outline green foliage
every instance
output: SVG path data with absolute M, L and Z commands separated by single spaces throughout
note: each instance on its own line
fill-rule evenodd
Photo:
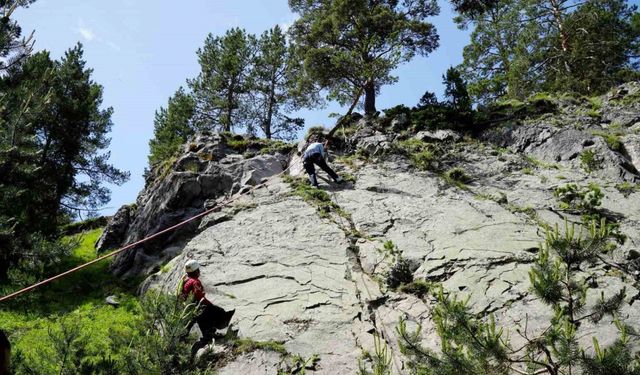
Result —
M 53 61 L 47 52 L 40 52 L 22 61 L 0 79 L 0 281 L 6 281 L 9 268 L 17 267 L 25 254 L 35 253 L 45 242 L 54 243 L 58 230 L 58 224 L 65 223 L 87 211 L 91 214 L 110 199 L 110 192 L 102 183 L 123 184 L 130 176 L 108 164 L 108 154 L 102 151 L 109 147 L 110 140 L 107 135 L 111 128 L 112 108 L 102 109 L 102 87 L 92 80 L 92 70 L 85 67 L 82 45 L 78 45 L 66 52 L 59 61 Z
M 619 102 L 624 105 L 631 105 L 636 104 L 640 102 L 640 92 L 636 92 L 625 96 L 621 99 L 619 99 Z
M 317 103 L 317 96 L 310 86 L 298 78 L 304 75 L 302 63 L 295 54 L 294 46 L 287 41 L 285 34 L 279 26 L 275 27 L 263 33 L 256 41 L 256 54 L 253 60 L 253 66 L 250 70 L 250 89 L 251 94 L 247 100 L 250 114 L 258 120 L 259 128 L 267 139 L 276 138 L 290 141 L 296 138 L 298 132 L 304 125 L 304 120 L 300 118 L 292 118 L 285 115 L 282 110 L 291 111 L 297 110 L 304 106 L 311 106 Z M 248 124 L 248 133 L 254 133 L 253 125 Z
M 8 331 L 13 332 L 14 356 L 13 364 L 16 374 L 73 374 L 82 373 L 113 374 L 117 373 L 117 368 L 110 368 L 113 364 L 124 360 L 129 350 L 125 344 L 119 347 L 111 344 L 111 338 L 115 335 L 123 335 L 133 328 L 139 318 L 139 306 L 134 298 L 120 296 L 121 306 L 117 309 L 105 305 L 100 301 L 85 303 L 73 311 L 65 315 L 48 318 L 44 316 L 39 317 L 4 311 L 0 313 Z
M 625 300 L 626 293 L 624 289 L 607 298 L 603 294 L 587 313 L 586 299 L 587 283 L 579 276 L 581 264 L 599 262 L 599 257 L 606 248 L 611 234 L 604 223 L 597 225 L 593 223 L 579 232 L 565 222 L 565 230 L 561 233 L 558 227 L 547 231 L 547 237 L 530 272 L 531 288 L 536 297 L 553 309 L 554 314 L 547 329 L 534 338 L 527 331 L 527 323 L 522 327 L 515 327 L 526 344 L 517 348 L 511 346 L 508 335 L 502 328 L 498 328 L 493 316 L 478 317 L 469 310 L 468 300 L 460 300 L 454 295 L 449 295 L 441 288 L 435 296 L 436 304 L 431 312 L 441 344 L 439 353 L 422 347 L 421 326 L 412 332 L 408 330 L 406 320 L 401 320 L 397 329 L 400 336 L 401 351 L 408 357 L 408 368 L 412 373 L 445 375 L 458 374 L 507 374 L 516 373 L 561 374 L 583 370 L 579 373 L 598 374 L 607 374 L 614 370 L 616 374 L 637 374 L 640 369 L 637 357 L 634 358 L 626 326 L 615 320 L 620 332 L 620 338 L 608 348 L 601 348 L 594 337 L 595 356 L 588 355 L 578 342 L 582 320 L 588 319 L 597 324 L 606 315 L 617 317 Z
M 570 209 L 588 213 L 594 213 L 595 211 L 601 204 L 604 194 L 596 183 L 589 183 L 588 185 L 579 187 L 577 184 L 569 184 L 558 187 L 554 191 L 554 196 L 560 203 L 560 208 L 565 209 Z
M 398 152 L 408 157 L 411 161 L 414 167 L 420 170 L 432 170 L 434 169 L 433 165 L 439 158 L 442 155 L 443 151 L 440 145 L 432 143 L 423 142 L 416 139 L 410 139 L 408 140 L 400 141 L 394 144 L 394 149 Z
M 300 16 L 290 29 L 309 77 L 321 87 L 327 88 L 329 99 L 335 99 L 342 105 L 351 104 L 362 91 L 365 95 L 365 113 L 370 114 L 375 112 L 375 96 L 383 85 L 394 83 L 397 79 L 390 74 L 399 64 L 411 60 L 416 53 L 426 55 L 436 48 L 438 39 L 434 26 L 427 22 L 427 18 L 438 14 L 439 8 L 434 0 L 423 0 L 407 2 L 390 1 L 384 0 L 371 4 L 365 0 L 339 0 L 323 1 L 289 0 L 290 9 Z
M 595 352 L 595 356 L 589 356 L 582 352 L 582 361 L 583 373 L 586 375 L 607 375 L 611 374 L 630 375 L 636 375 L 640 374 L 640 358 L 634 357 L 629 349 L 629 342 L 630 338 L 626 327 L 618 321 L 614 322 L 620 332 L 620 337 L 609 348 L 602 348 L 596 338 L 593 338 L 593 347 Z
M 400 105 L 384 110 L 386 122 L 390 122 L 395 117 L 401 115 L 406 115 L 408 120 L 408 129 L 392 129 L 396 131 L 406 130 L 412 133 L 427 129 L 441 129 L 445 128 L 454 129 L 468 129 L 473 127 L 474 123 L 474 112 L 471 107 L 471 102 L 466 91 L 466 83 L 455 69 L 452 68 L 448 70 L 449 78 L 445 74 L 443 84 L 448 87 L 447 101 L 439 102 L 434 94 L 428 91 L 422 96 L 418 104 L 412 108 Z
M 623 146 L 621 139 L 621 134 L 617 133 L 598 131 L 593 131 L 592 134 L 598 136 L 602 137 L 612 151 L 622 152 Z
M 397 330 L 401 338 L 400 347 L 403 354 L 407 355 L 409 359 L 408 366 L 412 373 L 445 375 L 454 374 L 507 374 L 515 365 L 510 363 L 508 355 L 511 349 L 508 345 L 508 339 L 502 330 L 497 327 L 492 317 L 486 322 L 475 317 L 469 310 L 468 300 L 459 300 L 446 294 L 441 288 L 436 295 L 437 305 L 432 312 L 437 332 L 440 337 L 442 355 L 421 346 L 421 329 L 419 325 L 414 332 L 409 332 L 405 320 L 400 321 Z
M 400 286 L 398 289 L 400 292 L 414 295 L 419 298 L 423 298 L 431 292 L 433 288 L 433 284 L 427 281 L 423 280 L 415 280 L 411 282 Z
M 247 137 L 240 135 L 236 135 L 226 132 L 221 133 L 223 142 L 231 149 L 239 153 L 243 153 L 245 157 L 251 157 L 260 154 L 274 154 L 278 153 L 283 154 L 289 154 L 295 148 L 295 144 L 288 143 L 278 140 L 256 138 L 254 137 Z
M 598 154 L 592 149 L 587 149 L 580 153 L 580 165 L 586 172 L 590 173 L 594 171 L 598 170 L 602 168 L 602 160 Z
M 129 349 L 126 345 L 118 347 L 111 344 L 110 338 L 115 334 L 122 334 L 132 329 L 140 314 L 138 302 L 128 293 L 128 289 L 118 283 L 108 271 L 108 260 L 85 269 L 4 305 L 0 310 L 0 328 L 10 333 L 14 349 L 14 366 L 17 374 L 34 373 L 42 374 L 83 373 L 110 374 L 109 370 L 111 361 L 120 361 Z M 103 231 L 98 229 L 85 233 L 65 238 L 61 242 L 75 247 L 72 252 L 52 267 L 46 268 L 45 277 L 96 258 L 94 243 Z M 115 294 L 121 304 L 118 309 L 104 304 L 104 293 Z M 66 352 L 66 359 L 62 358 Z
M 316 188 L 310 185 L 303 179 L 296 179 L 286 175 L 285 181 L 289 183 L 292 189 L 292 194 L 299 196 L 306 202 L 311 204 L 316 207 L 321 218 L 329 218 L 332 211 L 342 216 L 344 214 L 338 205 L 334 203 L 329 195 L 326 191 Z
M 585 314 L 587 285 L 578 275 L 580 263 L 594 263 L 598 261 L 600 254 L 607 250 L 611 234 L 604 222 L 599 225 L 593 222 L 585 229 L 576 234 L 575 225 L 569 226 L 565 220 L 565 230 L 561 234 L 557 227 L 552 231 L 548 231 L 546 241 L 540 252 L 537 260 L 530 272 L 532 291 L 545 303 L 553 307 L 555 314 L 550 331 L 545 334 L 547 343 L 551 346 L 556 357 L 557 367 L 571 368 L 581 364 L 587 373 L 597 373 L 598 365 L 617 359 L 622 355 L 631 358 L 631 349 L 623 329 L 621 339 L 605 350 L 601 350 L 595 338 L 596 358 L 585 355 L 584 350 L 579 350 L 576 337 L 580 321 L 587 318 L 597 323 L 606 315 L 617 317 L 622 306 L 625 302 L 626 293 L 624 288 L 606 299 L 603 293 L 600 300 L 592 308 L 590 313 Z M 620 365 L 621 371 L 616 373 L 626 374 L 640 369 L 630 361 Z
M 448 170 L 444 173 L 442 177 L 448 184 L 456 186 L 460 188 L 464 188 L 466 184 L 467 184 L 471 181 L 471 177 L 468 176 L 464 170 L 458 167 L 456 167 Z
M 394 245 L 392 241 L 385 241 L 383 249 L 378 249 L 378 251 L 382 253 L 384 259 L 391 259 L 392 263 L 385 275 L 385 280 L 386 284 L 390 289 L 394 290 L 403 285 L 411 283 L 413 280 L 413 274 L 410 262 L 402 256 L 402 251 L 398 249 L 396 245 Z
M 215 37 L 210 33 L 205 40 L 204 46 L 197 51 L 201 71 L 197 78 L 187 81 L 193 93 L 196 105 L 194 120 L 199 128 L 209 130 L 216 129 L 230 131 L 235 127 L 244 127 L 250 125 L 250 118 L 244 97 L 250 92 L 250 68 L 254 53 L 256 43 L 255 36 L 246 33 L 244 29 L 234 28 L 227 31 L 224 36 Z
M 453 110 L 462 113 L 470 113 L 472 109 L 472 104 L 471 99 L 467 90 L 467 85 L 461 75 L 460 71 L 450 66 L 443 78 L 443 82 L 445 86 L 444 94 Z
M 240 338 L 233 340 L 232 344 L 234 348 L 234 352 L 237 354 L 241 354 L 258 350 L 262 350 L 275 352 L 284 355 L 288 354 L 287 350 L 281 342 L 269 341 L 256 341 L 247 338 L 239 339 Z
M 621 193 L 626 197 L 629 197 L 631 194 L 640 190 L 638 184 L 636 184 L 630 183 L 625 181 L 615 186 L 617 190 Z
M 367 359 L 372 361 L 372 371 L 369 371 L 361 358 L 359 361 L 359 371 L 358 375 L 391 375 L 391 363 L 392 359 L 387 346 L 382 340 L 378 334 L 374 334 L 374 356 L 369 355 Z
M 542 161 L 530 155 L 525 155 L 525 160 L 532 165 L 538 168 L 551 169 L 558 169 L 560 168 L 558 164 L 548 163 Z
M 456 20 L 461 28 L 472 27 L 471 43 L 463 49 L 464 62 L 460 65 L 464 76 L 469 82 L 469 93 L 483 105 L 502 97 L 523 99 L 535 92 L 575 92 L 591 95 L 604 92 L 614 85 L 632 77 L 626 73 L 637 67 L 637 62 L 632 58 L 640 40 L 640 32 L 633 25 L 635 9 L 624 0 L 592 0 L 580 2 L 570 0 L 548 1 L 514 0 L 500 0 L 490 11 L 462 14 Z M 591 108 L 589 115 L 599 116 L 598 108 Z
M 180 87 L 173 97 L 169 98 L 167 108 L 161 108 L 155 113 L 154 126 L 154 137 L 149 141 L 150 153 L 148 158 L 150 167 L 176 156 L 183 145 L 189 138 L 195 134 L 196 129 L 193 128 L 191 121 L 195 111 L 195 99 L 189 94 L 185 93 L 184 89 Z
M 307 358 L 304 357 L 299 354 L 294 354 L 294 355 L 284 359 L 291 361 L 291 364 L 286 364 L 283 367 L 282 362 L 279 366 L 277 375 L 305 375 L 307 369 L 316 370 L 316 366 L 320 360 L 320 358 L 316 353 Z
M 494 102 L 490 102 L 485 106 L 480 106 L 475 116 L 477 123 L 482 124 L 514 119 L 519 119 L 536 118 L 549 113 L 553 113 L 557 112 L 558 108 L 556 101 L 551 99 L 546 95 L 535 95 L 523 101 L 515 99 L 502 99 Z
M 602 106 L 602 98 L 598 96 L 594 97 L 592 97 L 588 99 L 588 100 L 591 105 L 591 110 L 596 111 L 597 111 L 601 110 Z
M 99 216 L 101 217 L 92 218 L 81 221 L 68 224 L 62 226 L 61 231 L 64 236 L 78 234 L 82 232 L 99 228 L 104 227 L 108 224 L 109 217 L 103 216 Z
M 618 243 L 623 244 L 626 239 L 626 235 L 620 233 L 619 224 L 614 221 L 605 223 L 605 217 L 599 208 L 601 204 L 602 200 L 605 196 L 598 185 L 593 182 L 585 186 L 580 187 L 575 184 L 569 184 L 555 188 L 554 195 L 560 204 L 560 209 L 571 210 L 581 214 L 584 225 L 588 226 L 594 223 L 599 229 L 599 225 L 603 224 Z

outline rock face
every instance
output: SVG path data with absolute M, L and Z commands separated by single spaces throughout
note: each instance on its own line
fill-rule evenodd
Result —
M 391 369 L 393 374 L 407 374 L 406 359 L 400 353 L 397 323 L 403 318 L 411 330 L 420 326 L 424 345 L 438 351 L 439 339 L 431 316 L 434 300 L 388 290 L 383 281 L 391 263 L 382 250 L 389 241 L 410 261 L 414 279 L 439 283 L 446 291 L 468 299 L 473 312 L 481 316 L 493 313 L 499 326 L 507 328 L 514 348 L 522 343 L 514 328 L 526 326 L 531 336 L 546 330 L 554 312 L 530 293 L 529 271 L 545 235 L 542 223 L 551 225 L 582 221 L 579 216 L 560 210 L 553 189 L 568 183 L 599 183 L 605 195 L 602 206 L 609 216 L 617 218 L 620 230 L 628 238 L 611 256 L 611 262 L 637 261 L 640 242 L 640 192 L 618 191 L 618 183 L 638 181 L 636 137 L 629 123 L 622 138 L 623 148 L 612 148 L 601 133 L 607 129 L 586 118 L 584 123 L 569 115 L 572 126 L 553 124 L 546 118 L 531 119 L 529 124 L 506 123 L 489 128 L 478 139 L 449 143 L 441 165 L 463 169 L 471 181 L 461 188 L 444 180 L 439 171 L 417 171 L 406 156 L 388 154 L 376 161 L 332 162 L 338 173 L 351 175 L 356 182 L 338 185 L 321 182 L 321 189 L 327 192 L 333 208 L 327 210 L 298 196 L 290 184 L 278 176 L 250 194 L 241 197 L 231 206 L 204 218 L 198 229 L 183 237 L 179 247 L 170 241 L 158 251 L 175 254 L 165 268 L 149 277 L 143 286 L 173 292 L 187 260 L 196 258 L 202 266 L 202 280 L 211 300 L 225 308 L 236 308 L 234 320 L 241 337 L 283 343 L 288 352 L 307 358 L 317 354 L 321 360 L 307 374 L 356 374 L 363 352 L 374 353 L 374 334 L 381 337 L 392 353 Z M 174 171 L 147 194 L 178 217 L 200 210 L 204 200 L 239 191 L 241 184 L 254 184 L 278 173 L 279 156 L 248 159 L 226 154 L 218 164 L 203 166 L 198 173 Z M 604 264 L 581 268 L 590 285 L 586 295 L 588 308 L 604 293 L 609 296 L 626 286 L 626 303 L 618 317 L 640 330 L 640 291 L 634 275 L 623 275 Z M 278 354 L 262 350 L 240 356 L 218 369 L 220 374 L 276 373 L 281 360 Z M 590 352 L 594 336 L 603 346 L 613 343 L 618 331 L 609 317 L 597 324 L 584 320 L 579 341 Z M 394 136 L 379 130 L 359 129 L 352 142 L 372 155 L 383 154 L 394 141 Z M 598 169 L 585 169 L 580 156 L 587 149 L 601 159 Z M 210 177 L 212 196 L 203 197 L 202 176 Z M 606 104 L 603 111 L 614 111 L 618 103 Z M 625 118 L 632 118 L 633 107 L 627 106 Z M 135 228 L 144 228 L 137 217 L 133 219 Z M 152 204 L 146 194 L 138 202 Z M 159 227 L 159 220 L 145 229 Z
M 102 251 L 138 241 L 215 206 L 228 197 L 247 187 L 259 184 L 264 178 L 281 172 L 286 165 L 288 156 L 279 153 L 244 156 L 228 145 L 228 139 L 218 134 L 208 136 L 198 136 L 186 144 L 182 155 L 176 160 L 157 167 L 147 178 L 147 186 L 139 195 L 135 204 L 120 209 L 98 242 L 98 251 Z M 112 267 L 116 275 L 133 276 L 147 273 L 178 254 L 185 242 L 198 228 L 199 222 L 195 221 L 166 235 L 160 236 L 116 257 Z

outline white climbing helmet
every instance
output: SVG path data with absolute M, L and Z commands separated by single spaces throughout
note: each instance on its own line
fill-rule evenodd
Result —
M 194 272 L 200 268 L 200 264 L 195 260 L 190 260 L 186 262 L 185 267 L 185 271 L 188 273 Z

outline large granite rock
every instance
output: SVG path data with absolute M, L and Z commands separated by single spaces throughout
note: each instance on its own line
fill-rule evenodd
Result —
M 249 187 L 259 184 L 265 178 L 282 172 L 287 163 L 287 156 L 277 153 L 246 157 L 226 145 L 226 139 L 217 134 L 208 136 L 198 135 L 184 146 L 183 154 L 172 164 L 160 166 L 153 170 L 147 178 L 147 185 L 137 198 L 135 211 L 132 206 L 119 210 L 98 243 L 99 251 L 132 243 L 159 232 L 216 205 L 230 196 Z M 169 233 L 157 237 L 117 256 L 111 267 L 116 274 L 124 276 L 133 276 L 147 274 L 179 253 L 186 240 L 195 233 L 200 222 L 196 220 Z
M 545 236 L 543 225 L 563 224 L 565 219 L 579 224 L 582 218 L 560 209 L 553 190 L 566 183 L 599 183 L 606 196 L 601 206 L 608 216 L 615 217 L 627 241 L 606 258 L 612 263 L 638 260 L 640 216 L 640 192 L 620 192 L 616 187 L 620 182 L 638 180 L 634 144 L 638 141 L 632 131 L 622 138 L 624 150 L 612 150 L 592 124 L 566 127 L 547 122 L 549 118 L 526 124 L 502 124 L 486 131 L 479 139 L 448 143 L 441 166 L 462 168 L 471 180 L 463 189 L 442 179 L 442 171 L 417 171 L 406 156 L 388 155 L 376 162 L 333 164 L 337 171 L 350 173 L 356 182 L 340 185 L 320 183 L 338 209 L 320 213 L 317 207 L 297 196 L 281 178 L 275 178 L 230 206 L 205 217 L 197 230 L 177 242 L 168 242 L 154 254 L 172 254 L 169 265 L 148 278 L 143 287 L 173 291 L 187 259 L 197 259 L 202 265 L 202 279 L 211 300 L 225 308 L 236 308 L 234 323 L 239 329 L 239 336 L 255 340 L 282 342 L 289 353 L 308 358 L 317 354 L 321 360 L 306 374 L 358 374 L 359 358 L 365 367 L 372 365 L 362 354 L 374 352 L 374 336 L 379 335 L 390 349 L 392 374 L 407 374 L 406 358 L 400 352 L 397 324 L 403 318 L 411 330 L 421 327 L 422 344 L 438 352 L 439 340 L 431 314 L 434 300 L 387 290 L 383 280 L 392 263 L 382 250 L 388 240 L 409 260 L 414 279 L 433 281 L 460 298 L 468 298 L 472 311 L 480 316 L 493 315 L 517 348 L 524 342 L 515 330 L 526 326 L 528 335 L 534 336 L 546 330 L 554 312 L 530 293 L 529 271 Z M 239 155 L 226 155 L 220 162 L 177 177 L 168 177 L 170 196 L 181 196 L 173 203 L 188 206 L 202 197 L 202 183 L 197 187 L 200 176 L 233 171 L 229 183 L 219 190 L 235 192 L 234 184 L 256 184 L 281 170 L 272 158 L 259 159 L 258 168 Z M 604 264 L 583 265 L 580 271 L 590 281 L 585 303 L 591 308 L 602 293 L 610 296 L 626 286 L 627 298 L 619 318 L 638 330 L 640 326 L 638 275 L 623 273 Z M 216 370 L 223 374 L 276 373 L 283 359 L 274 353 L 258 351 L 237 356 Z M 619 336 L 613 320 L 606 317 L 599 323 L 582 321 L 578 340 L 588 353 L 593 351 L 592 337 L 597 337 L 602 346 L 610 344 Z M 377 128 L 360 128 L 352 139 L 356 146 L 373 156 L 391 152 L 395 137 Z M 601 158 L 602 169 L 585 172 L 579 157 L 586 150 L 592 150 Z M 300 160 L 293 155 L 290 166 Z
M 258 340 L 282 341 L 289 352 L 307 357 L 317 353 L 321 359 L 313 373 L 357 374 L 357 361 L 363 350 L 372 351 L 374 332 L 383 337 L 393 354 L 392 363 L 393 373 L 405 373 L 404 357 L 400 354 L 396 325 L 401 317 L 413 327 L 421 326 L 425 345 L 437 350 L 439 343 L 430 314 L 430 302 L 408 295 L 385 292 L 374 279 L 383 277 L 388 265 L 379 251 L 385 241 L 391 240 L 409 259 L 418 264 L 414 277 L 441 283 L 446 290 L 468 298 L 474 311 L 480 314 L 494 313 L 500 324 L 511 329 L 528 315 L 529 333 L 539 332 L 547 327 L 552 311 L 530 295 L 528 273 L 544 234 L 539 225 L 516 207 L 528 207 L 549 223 L 561 222 L 552 194 L 559 182 L 587 183 L 592 177 L 583 172 L 569 169 L 540 168 L 538 176 L 511 171 L 516 160 L 523 157 L 517 154 L 493 155 L 490 148 L 480 151 L 474 144 L 459 150 L 461 167 L 474 173 L 474 181 L 467 191 L 446 185 L 436 174 L 407 170 L 401 163 L 391 162 L 361 167 L 355 174 L 357 183 L 343 187 L 323 185 L 348 217 L 319 218 L 316 209 L 291 194 L 289 185 L 277 180 L 237 203 L 244 209 L 229 220 L 207 228 L 188 243 L 179 257 L 173 259 L 171 271 L 154 275 L 147 285 L 172 290 L 187 259 L 198 259 L 203 265 L 203 282 L 215 301 L 226 308 L 235 308 L 240 335 Z M 635 229 L 640 221 L 640 203 L 636 194 L 625 200 L 613 187 L 606 187 L 605 208 L 622 214 L 621 227 L 629 239 L 622 252 L 638 246 L 640 238 Z M 591 305 L 601 292 L 612 293 L 626 285 L 630 302 L 640 293 L 632 284 L 610 274 L 605 268 L 597 267 L 588 271 L 597 281 L 587 295 Z M 262 373 L 274 367 L 273 361 L 260 354 L 238 358 L 220 371 L 231 374 L 248 367 Z M 585 321 L 584 326 L 589 333 L 580 340 L 589 349 L 592 335 L 599 337 L 602 343 L 611 343 L 617 333 L 614 325 L 604 322 L 597 325 Z M 640 323 L 640 314 L 633 304 L 622 311 L 622 317 L 632 324 Z M 505 194 L 506 200 L 477 199 L 499 193 Z M 354 230 L 362 234 L 357 239 L 352 236 Z M 511 337 L 517 345 L 517 334 Z

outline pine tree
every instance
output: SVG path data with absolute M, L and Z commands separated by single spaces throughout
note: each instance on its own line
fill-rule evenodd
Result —
M 463 53 L 464 60 L 459 68 L 463 77 L 468 81 L 470 95 L 480 104 L 490 103 L 499 98 L 520 98 L 526 96 L 530 93 L 532 84 L 527 72 L 532 68 L 532 59 L 530 46 L 534 44 L 539 32 L 538 24 L 525 22 L 525 17 L 521 0 L 500 0 L 497 6 L 480 13 L 463 14 L 455 19 L 460 28 L 465 29 L 472 25 L 471 43 L 464 48 Z
M 234 28 L 227 31 L 223 37 L 215 37 L 209 33 L 202 48 L 197 51 L 201 71 L 197 78 L 188 81 L 189 86 L 193 91 L 196 102 L 195 120 L 201 129 L 220 129 L 226 131 L 231 131 L 235 128 L 250 125 L 250 120 L 247 115 L 246 96 L 250 89 L 249 73 L 251 69 L 251 64 L 255 51 L 255 36 L 248 34 L 242 29 Z
M 309 105 L 314 101 L 313 93 L 307 89 L 297 90 L 302 87 L 296 87 L 299 79 L 303 74 L 302 64 L 294 53 L 294 47 L 287 42 L 286 36 L 278 25 L 261 35 L 257 42 L 257 51 L 251 72 L 251 96 L 250 105 L 252 116 L 258 120 L 259 128 L 267 139 L 276 138 L 291 140 L 296 138 L 298 132 L 304 125 L 304 120 L 300 118 L 292 118 L 286 115 L 283 111 L 293 111 Z
M 497 5 L 480 12 L 462 13 L 456 20 L 462 29 L 472 25 L 471 44 L 464 48 L 464 61 L 460 68 L 468 81 L 470 94 L 483 105 L 499 98 L 510 98 L 523 99 L 536 92 L 543 91 L 563 91 L 591 95 L 600 93 L 625 80 L 637 78 L 638 63 L 636 58 L 639 46 L 640 36 L 637 24 L 637 7 L 628 5 L 625 0 L 543 0 L 500 0 Z
M 396 82 L 398 78 L 391 75 L 391 71 L 400 64 L 410 60 L 417 54 L 425 56 L 438 47 L 438 38 L 435 27 L 426 20 L 440 12 L 435 0 L 402 1 L 382 0 L 335 0 L 327 1 L 289 0 L 289 5 L 293 12 L 299 13 L 300 17 L 290 29 L 304 62 L 306 71 L 315 82 L 328 91 L 328 99 L 337 100 L 341 105 L 353 103 L 364 91 L 364 110 L 366 114 L 376 113 L 375 98 L 382 86 Z
M 466 113 L 470 113 L 472 109 L 472 103 L 468 92 L 466 83 L 463 79 L 460 72 L 452 67 L 447 70 L 446 75 L 443 75 L 443 83 L 445 86 L 445 96 L 448 100 L 452 108 L 456 111 Z
M 568 49 L 561 59 L 552 60 L 543 72 L 547 84 L 542 89 L 550 91 L 573 91 L 586 94 L 601 93 L 622 82 L 621 78 L 626 72 L 637 71 L 639 66 L 637 61 L 634 57 L 640 44 L 640 35 L 639 30 L 633 29 L 632 20 L 638 8 L 629 6 L 625 0 L 590 0 L 581 4 L 564 18 L 565 37 L 559 31 L 547 37 L 555 40 L 560 39 L 561 46 L 565 38 Z M 560 68 L 566 64 L 565 71 Z
M 10 69 L 19 66 L 22 62 L 31 52 L 33 45 L 33 33 L 27 37 L 21 39 L 22 30 L 15 20 L 10 19 L 13 13 L 20 6 L 25 7 L 34 2 L 36 0 L 0 0 L 0 73 L 5 72 Z
M 111 127 L 111 108 L 102 110 L 102 87 L 91 80 L 92 69 L 86 69 L 82 56 L 82 47 L 79 45 L 68 51 L 60 61 L 52 61 L 47 52 L 40 52 L 30 57 L 18 66 L 13 66 L 2 80 L 0 143 L 0 246 L 0 280 L 6 280 L 9 267 L 21 265 L 25 255 L 50 248 L 45 242 L 56 238 L 59 223 L 81 212 L 94 210 L 108 201 L 110 192 L 101 184 L 105 182 L 120 184 L 127 180 L 128 174 L 108 164 L 109 153 L 101 153 L 110 144 L 107 135 Z
M 154 125 L 154 138 L 150 140 L 149 145 L 150 149 L 149 160 L 149 165 L 152 166 L 173 156 L 177 153 L 180 148 L 195 131 L 192 120 L 195 110 L 195 101 L 191 95 L 186 93 L 181 86 L 173 96 L 168 99 L 167 109 L 161 107 L 155 114 Z

